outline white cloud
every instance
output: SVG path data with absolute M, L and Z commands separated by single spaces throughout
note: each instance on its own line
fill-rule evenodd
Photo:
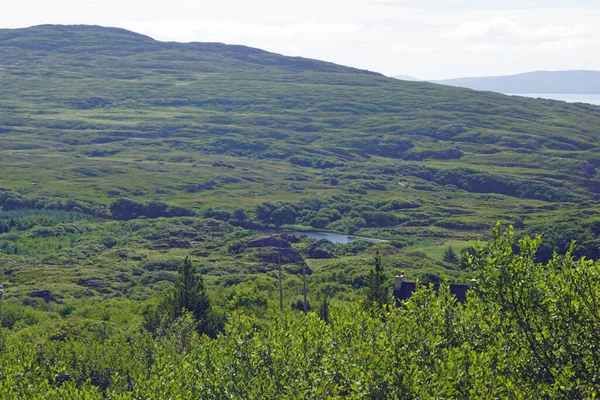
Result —
M 517 24 L 505 18 L 494 18 L 488 20 L 473 22 L 463 22 L 455 28 L 451 30 L 446 30 L 442 32 L 442 36 L 457 40 L 488 37 L 490 36 L 503 35 L 515 30 Z
M 588 49 L 597 50 L 600 45 L 600 38 L 596 37 L 597 38 L 570 38 L 550 41 L 544 42 L 538 45 L 537 48 L 544 51 L 572 50 L 575 49 Z
M 596 26 L 592 26 L 584 24 L 568 25 L 560 25 L 552 24 L 535 27 L 524 26 L 514 20 L 506 18 L 493 18 L 487 20 L 472 22 L 474 21 L 463 22 L 453 29 L 442 31 L 442 36 L 457 40 L 485 38 L 524 39 L 584 38 L 600 34 L 600 30 Z
M 498 51 L 504 48 L 503 47 L 503 46 L 499 44 L 480 43 L 476 43 L 478 44 L 470 45 L 468 48 L 469 50 L 485 52 Z

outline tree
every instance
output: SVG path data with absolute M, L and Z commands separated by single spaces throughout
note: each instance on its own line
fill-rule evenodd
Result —
M 319 316 L 325 323 L 330 324 L 329 303 L 329 296 L 326 295 L 323 300 L 323 301 L 319 310 Z
M 136 218 L 143 214 L 143 205 L 132 200 L 126 198 L 122 198 L 113 202 L 110 206 L 110 210 L 113 218 L 121 220 L 127 220 Z
M 232 215 L 232 219 L 236 220 L 241 221 L 245 220 L 246 218 L 245 210 L 242 208 L 236 208 L 233 213 Z
M 554 255 L 546 265 L 535 261 L 541 242 L 541 237 L 525 237 L 517 242 L 515 250 L 514 228 L 510 227 L 503 232 L 499 223 L 492 231 L 492 240 L 485 250 L 475 245 L 476 255 L 470 260 L 478 275 L 479 284 L 475 290 L 483 307 L 479 312 L 482 317 L 498 318 L 491 333 L 501 339 L 503 350 L 508 354 L 520 354 L 519 360 L 508 373 L 515 372 L 516 378 L 531 382 L 544 383 L 559 389 L 559 398 L 588 398 L 585 387 L 597 387 L 600 364 L 599 346 L 600 340 L 600 264 L 584 258 L 577 260 L 573 257 L 574 241 L 564 256 Z M 490 326 L 486 320 L 484 326 Z
M 377 250 L 375 257 L 375 263 L 374 267 L 370 272 L 367 278 L 367 299 L 370 305 L 375 304 L 381 307 L 389 302 L 389 292 L 386 286 L 386 278 L 384 274 L 384 270 L 379 252 Z
M 198 322 L 205 322 L 210 312 L 210 301 L 206 292 L 202 277 L 197 272 L 196 268 L 187 256 L 179 268 L 178 272 L 179 276 L 176 282 L 173 302 L 174 310 L 174 316 L 179 317 L 186 311 L 190 311 Z
M 452 248 L 451 246 L 448 246 L 446 250 L 444 251 L 442 259 L 446 262 L 449 263 L 453 264 L 457 264 L 459 260 L 456 254 Z

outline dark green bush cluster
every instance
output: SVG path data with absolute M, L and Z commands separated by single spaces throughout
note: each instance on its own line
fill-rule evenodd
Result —
M 27 230 L 35 226 L 46 227 L 53 226 L 58 224 L 84 220 L 88 221 L 92 219 L 89 215 L 81 213 L 44 209 L 23 209 L 18 211 L 0 211 L 0 233 L 6 233 L 13 229 L 18 230 Z
M 397 225 L 408 220 L 395 214 L 392 210 L 406 209 L 420 207 L 420 203 L 413 201 L 405 201 L 398 199 L 379 201 L 371 201 L 350 196 L 331 197 L 333 198 L 311 199 L 303 199 L 295 203 L 287 202 L 266 202 L 255 207 L 255 217 L 261 224 L 277 226 L 298 224 L 318 229 L 328 229 L 345 232 L 352 233 L 363 227 L 388 227 Z
M 134 219 L 142 216 L 150 218 L 188 216 L 194 216 L 195 212 L 184 207 L 171 205 L 155 200 L 145 203 L 139 203 L 126 198 L 122 198 L 117 200 L 110 205 L 110 210 L 113 218 L 121 220 L 125 220 Z
M 595 260 L 600 259 L 600 220 L 583 222 L 577 221 L 565 223 L 558 223 L 545 226 L 537 226 L 529 228 L 526 233 L 530 235 L 539 234 L 544 238 L 536 253 L 536 259 L 541 262 L 546 262 L 553 258 L 553 253 L 564 254 L 568 252 L 571 247 L 573 241 L 575 241 L 573 250 L 573 254 L 578 257 L 584 257 Z
M 102 207 L 88 204 L 70 199 L 66 201 L 62 199 L 31 198 L 5 188 L 0 187 L 0 205 L 3 211 L 7 212 L 19 210 L 27 210 L 25 211 L 33 209 L 42 210 L 55 210 L 94 215 L 103 215 L 103 211 Z
M 441 185 L 452 185 L 460 189 L 475 193 L 496 193 L 515 197 L 528 198 L 547 201 L 573 201 L 573 195 L 567 191 L 551 185 L 546 182 L 528 180 L 466 168 L 450 168 L 444 169 L 425 166 L 421 164 L 405 163 L 406 164 L 381 166 L 371 165 L 363 165 L 356 169 L 372 174 L 371 178 L 387 176 L 394 177 L 415 177 Z

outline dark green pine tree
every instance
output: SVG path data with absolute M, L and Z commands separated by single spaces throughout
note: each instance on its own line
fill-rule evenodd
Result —
M 329 307 L 329 297 L 327 296 L 326 295 L 323 301 L 319 310 L 319 315 L 320 317 L 325 323 L 330 324 Z
M 449 263 L 454 264 L 458 264 L 459 260 L 456 254 L 450 245 L 448 248 L 444 251 L 442 259 L 446 262 Z
M 176 317 L 182 316 L 183 312 L 188 311 L 192 313 L 196 320 L 205 322 L 210 312 L 210 303 L 201 275 L 197 273 L 196 267 L 192 263 L 188 256 L 180 266 L 178 271 L 179 275 L 175 285 L 174 302 L 174 313 Z
M 389 303 L 389 291 L 386 284 L 387 280 L 384 273 L 384 269 L 381 260 L 381 256 L 377 250 L 375 257 L 375 266 L 370 272 L 367 278 L 367 298 L 369 305 L 376 304 L 381 307 L 382 306 Z

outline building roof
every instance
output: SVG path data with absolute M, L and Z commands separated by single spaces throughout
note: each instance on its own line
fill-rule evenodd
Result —
M 399 282 L 396 286 L 394 290 L 393 294 L 396 300 L 396 304 L 399 305 L 401 301 L 409 299 L 412 295 L 417 289 L 417 282 Z M 472 285 L 464 284 L 450 284 L 450 293 L 454 295 L 459 303 L 466 303 L 466 294 L 469 289 Z M 419 285 L 432 287 L 435 292 L 438 293 L 440 287 L 440 283 L 419 283 Z

